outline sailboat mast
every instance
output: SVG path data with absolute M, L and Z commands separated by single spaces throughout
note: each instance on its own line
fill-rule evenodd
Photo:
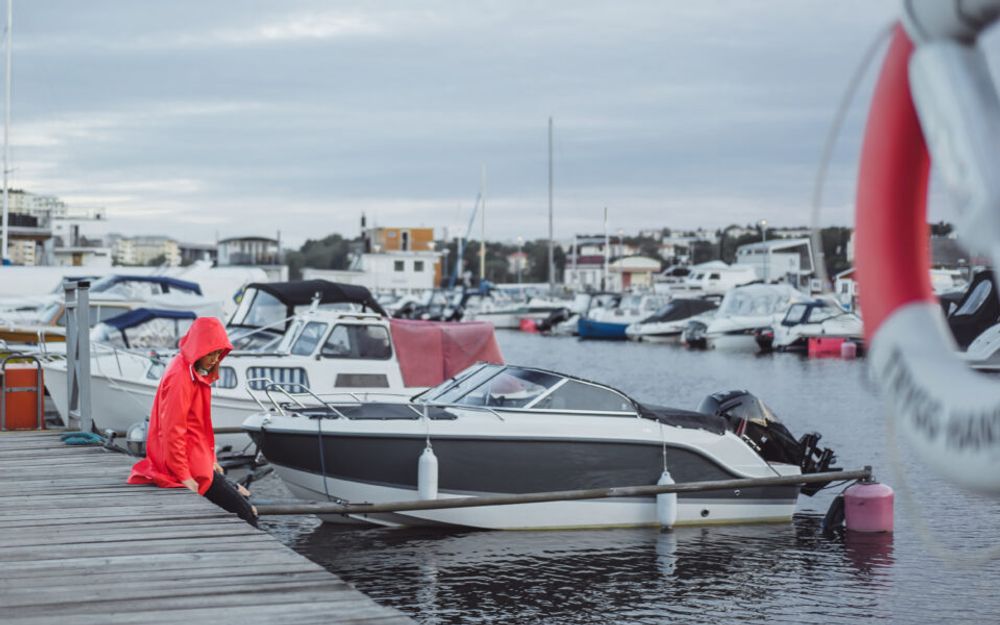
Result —
M 608 223 L 608 210 L 606 206 L 604 208 L 604 258 L 602 284 L 602 290 L 609 290 L 608 278 L 609 260 L 609 246 Z
M 480 285 L 485 281 L 486 253 L 486 167 L 483 163 L 481 171 L 481 185 L 482 205 L 480 252 Z
M 555 290 L 555 273 L 554 252 L 553 229 L 553 119 L 550 115 L 548 122 L 548 201 L 549 214 L 548 231 L 549 238 L 548 245 L 548 271 L 549 291 L 552 295 Z
M 3 157 L 2 232 L 2 242 L 0 242 L 0 263 L 5 264 L 9 261 L 8 243 L 9 237 L 9 190 L 8 183 L 9 161 L 9 139 L 11 96 L 12 39 L 12 8 L 13 0 L 7 0 L 7 8 L 5 36 L 5 76 L 4 109 L 4 134 Z

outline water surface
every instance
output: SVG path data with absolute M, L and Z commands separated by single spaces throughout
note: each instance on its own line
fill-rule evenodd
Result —
M 321 524 L 309 516 L 267 520 L 266 528 L 298 551 L 328 568 L 383 604 L 399 608 L 421 623 L 929 623 L 1000 623 L 1000 561 L 962 568 L 960 560 L 1000 542 L 1000 503 L 964 493 L 933 476 L 903 448 L 900 470 L 915 491 L 909 507 L 897 496 L 895 535 L 846 535 L 830 539 L 820 536 L 819 523 L 835 493 L 827 490 L 813 498 L 801 497 L 795 521 L 785 524 L 679 528 L 671 533 L 648 529 L 525 532 L 353 529 Z M 841 467 L 873 466 L 878 478 L 900 489 L 890 465 L 882 409 L 867 379 L 865 361 L 809 360 L 786 354 L 767 356 L 713 352 L 690 352 L 673 346 L 627 343 L 582 342 L 569 338 L 498 332 L 506 362 L 553 369 L 610 384 L 641 400 L 693 410 L 708 393 L 745 387 L 764 399 L 797 436 L 812 429 L 825 435 L 821 444 L 836 449 Z M 921 517 L 950 557 L 946 561 L 934 556 L 915 528 Z M 258 496 L 284 497 L 280 483 L 271 478 L 258 486 Z

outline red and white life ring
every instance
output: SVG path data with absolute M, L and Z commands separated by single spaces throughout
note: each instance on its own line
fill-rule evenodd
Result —
M 861 304 L 872 370 L 900 430 L 905 434 L 923 460 L 955 482 L 979 492 L 1000 493 L 1000 384 L 969 369 L 956 354 L 956 348 L 931 285 L 926 202 L 930 160 L 916 109 L 912 101 L 908 68 L 915 46 L 902 26 L 896 28 L 878 81 L 867 124 L 861 160 L 856 208 L 856 255 Z

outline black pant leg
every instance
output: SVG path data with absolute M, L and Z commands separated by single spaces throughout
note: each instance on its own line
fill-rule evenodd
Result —
M 240 494 L 235 485 L 227 480 L 223 475 L 215 473 L 210 487 L 204 496 L 211 501 L 228 512 L 234 513 L 254 527 L 258 527 L 257 518 L 248 500 Z

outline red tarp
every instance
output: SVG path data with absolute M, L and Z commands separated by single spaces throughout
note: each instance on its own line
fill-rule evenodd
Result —
M 453 323 L 391 319 L 392 336 L 404 383 L 408 387 L 436 386 L 476 362 L 503 364 L 503 358 L 495 336 L 493 324 L 486 322 L 471 322 Z

